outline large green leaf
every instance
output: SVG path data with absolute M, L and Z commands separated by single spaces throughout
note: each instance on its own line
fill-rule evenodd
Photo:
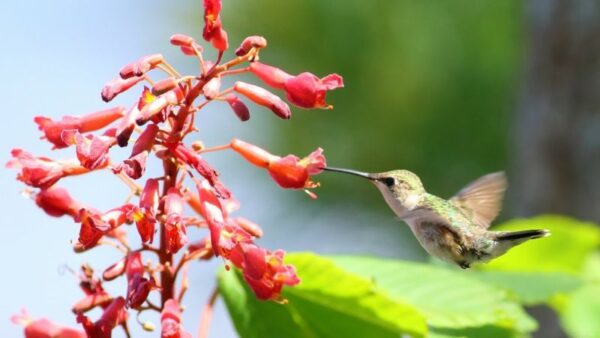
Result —
M 574 338 L 579 338 L 600 337 L 600 253 L 596 252 L 587 259 L 583 273 L 583 277 L 587 283 L 586 285 L 572 294 L 570 298 L 564 300 L 564 306 L 558 307 L 561 312 L 561 322 L 566 331 Z
M 470 328 L 484 326 L 493 326 L 511 329 L 522 332 L 528 332 L 536 329 L 536 324 L 523 310 L 519 305 L 509 300 L 505 291 L 486 284 L 470 276 L 466 272 L 449 270 L 445 268 L 415 263 L 371 258 L 343 257 L 335 257 L 334 261 L 347 270 L 373 279 L 378 287 L 387 291 L 394 297 L 411 303 L 426 315 L 428 324 L 437 328 L 454 329 Z
M 494 260 L 486 265 L 481 265 L 481 269 L 490 270 L 517 271 L 530 272 L 534 271 L 543 272 L 561 272 L 573 274 L 579 274 L 586 258 L 600 245 L 600 230 L 596 225 L 561 216 L 541 216 L 533 218 L 510 221 L 492 229 L 500 230 L 550 229 L 552 235 L 546 238 L 534 240 L 521 245 L 510 250 L 507 254 Z
M 573 293 L 562 315 L 562 325 L 572 338 L 585 338 L 600 337 L 600 284 L 590 284 Z
M 242 338 L 297 337 L 333 337 L 379 338 L 396 337 L 405 334 L 415 337 L 425 336 L 427 330 L 424 317 L 412 306 L 389 297 L 368 280 L 342 270 L 329 260 L 312 254 L 290 254 L 287 261 L 295 265 L 303 283 L 296 286 L 284 289 L 284 296 L 290 301 L 285 305 L 257 300 L 244 282 L 239 273 L 223 270 L 219 275 L 219 288 L 238 332 Z
M 506 290 L 520 303 L 526 305 L 536 305 L 547 302 L 554 296 L 558 294 L 570 292 L 574 290 L 582 284 L 581 278 L 561 273 L 514 272 L 498 271 L 482 271 L 480 272 L 472 272 L 472 276 L 488 283 Z

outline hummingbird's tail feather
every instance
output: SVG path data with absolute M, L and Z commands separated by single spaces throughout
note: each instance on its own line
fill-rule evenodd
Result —
M 550 230 L 537 229 L 535 230 L 509 231 L 491 232 L 492 238 L 496 243 L 488 254 L 487 260 L 489 260 L 502 255 L 512 248 L 521 244 L 531 239 L 535 239 L 550 236 Z
M 550 231 L 543 229 L 538 229 L 534 230 L 529 230 L 509 232 L 501 232 L 497 234 L 496 239 L 498 241 L 512 241 L 523 242 L 530 239 L 534 239 L 539 238 L 546 237 L 550 235 Z

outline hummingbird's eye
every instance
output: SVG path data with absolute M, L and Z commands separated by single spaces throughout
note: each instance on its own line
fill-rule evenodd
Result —
M 386 177 L 382 179 L 382 181 L 386 186 L 391 187 L 395 185 L 396 183 L 396 179 L 393 177 Z

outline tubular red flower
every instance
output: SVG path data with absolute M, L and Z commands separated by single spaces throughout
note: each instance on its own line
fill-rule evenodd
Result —
M 77 320 L 83 327 L 88 337 L 93 338 L 110 338 L 112 330 L 118 325 L 125 322 L 127 318 L 127 312 L 125 308 L 125 300 L 122 296 L 114 299 L 104 311 L 101 317 L 96 322 L 92 322 L 88 317 L 81 314 L 78 315 Z
M 97 136 L 91 134 L 83 135 L 76 130 L 64 130 L 62 133 L 63 143 L 76 146 L 76 153 L 79 161 L 82 166 L 90 170 L 93 170 L 105 167 L 109 162 L 108 153 L 111 147 L 117 143 L 115 136 L 116 129 L 110 129 L 103 134 L 105 135 Z
M 214 48 L 222 52 L 228 48 L 228 42 L 227 33 L 223 30 L 220 16 L 221 6 L 221 0 L 203 0 L 205 25 L 203 31 L 203 38 L 207 41 L 211 43 Z
M 43 189 L 47 189 L 63 177 L 82 174 L 89 172 L 89 170 L 83 167 L 76 161 L 57 161 L 44 157 L 35 157 L 29 153 L 17 148 L 11 151 L 12 159 L 7 162 L 6 167 L 11 168 L 20 169 L 17 179 L 31 186 Z
M 253 48 L 259 49 L 263 48 L 267 46 L 267 41 L 264 37 L 260 36 L 249 36 L 244 39 L 239 47 L 236 49 L 235 54 L 238 56 L 242 56 L 246 54 Z
M 102 214 L 92 210 L 85 209 L 81 209 L 77 218 L 76 221 L 82 224 L 81 226 L 78 240 L 82 250 L 86 250 L 96 245 L 103 235 L 107 235 L 126 222 L 130 222 L 129 215 L 134 206 L 130 204 L 125 204 L 125 205 L 112 209 Z
M 42 190 L 35 195 L 35 203 L 49 215 L 55 217 L 60 217 L 66 215 L 73 217 L 76 217 L 83 205 L 72 198 L 66 189 L 54 186 Z
M 295 269 L 292 265 L 287 265 L 283 263 L 285 252 L 281 250 L 271 252 L 252 243 L 237 242 L 231 252 L 231 262 L 237 267 L 241 269 L 245 280 L 257 297 L 262 300 L 280 300 L 282 287 L 285 285 L 295 285 L 301 281 L 296 274 Z
M 305 72 L 294 77 L 288 78 L 284 84 L 287 99 L 293 104 L 299 107 L 308 109 L 313 108 L 318 108 L 331 109 L 334 107 L 325 103 L 326 91 L 344 87 L 342 77 L 337 74 L 331 74 L 321 79 L 313 74 Z
M 59 121 L 54 121 L 48 117 L 36 116 L 34 120 L 38 127 L 44 134 L 45 138 L 54 145 L 53 149 L 64 148 L 68 146 L 62 139 L 62 131 L 71 129 L 81 132 L 89 132 L 101 129 L 107 126 L 124 115 L 124 108 L 119 106 L 105 110 L 91 113 L 77 117 L 69 116 L 65 116 Z
M 115 98 L 118 95 L 128 90 L 140 82 L 144 80 L 144 76 L 135 76 L 125 79 L 118 77 L 113 79 L 106 84 L 103 88 L 101 92 L 101 97 L 104 102 L 109 102 Z
M 189 338 L 193 337 L 189 333 L 184 331 L 182 324 L 181 310 L 179 305 L 177 301 L 173 299 L 170 299 L 165 302 L 163 309 L 161 313 L 161 338 Z
M 259 167 L 268 169 L 269 173 L 276 182 L 282 187 L 299 189 L 306 188 L 312 188 L 317 185 L 310 180 L 310 176 L 319 174 L 326 165 L 326 161 L 321 148 L 314 151 L 308 156 L 302 159 L 294 155 L 288 155 L 284 157 L 275 156 L 269 153 L 265 150 L 256 146 L 234 138 L 231 143 L 231 148 L 253 164 Z
M 146 160 L 151 150 L 155 143 L 155 138 L 160 128 L 155 124 L 149 124 L 146 128 L 140 135 L 136 142 L 134 144 L 130 157 L 114 168 L 112 169 L 115 174 L 124 171 L 126 175 L 133 179 L 138 179 L 144 174 L 146 166 Z
M 98 306 L 103 307 L 107 305 L 112 301 L 112 297 L 104 291 L 101 292 L 87 295 L 72 306 L 72 311 L 76 314 L 80 313 L 84 313 Z
M 265 150 L 257 146 L 238 139 L 233 139 L 231 142 L 231 148 L 238 153 L 243 156 L 246 160 L 255 165 L 262 168 L 268 168 L 269 164 L 270 163 L 279 159 L 280 157 L 271 154 Z
M 271 176 L 279 185 L 285 188 L 293 188 L 297 189 L 314 187 L 314 184 L 309 179 L 311 175 L 315 175 L 321 172 L 322 168 L 326 166 L 325 158 L 322 154 L 322 149 L 318 148 L 307 157 L 300 159 L 292 154 L 270 163 L 268 169 Z
M 238 81 L 234 84 L 233 89 L 237 92 L 245 96 L 255 103 L 266 107 L 273 111 L 279 118 L 288 119 L 291 117 L 291 112 L 289 106 L 277 96 L 271 93 L 265 89 L 254 85 Z
M 25 338 L 86 338 L 87 336 L 83 331 L 57 324 L 45 318 L 33 320 L 25 310 L 22 310 L 20 314 L 11 316 L 11 321 L 15 324 L 22 325 L 24 328 L 24 334 Z
M 220 255 L 220 245 L 221 230 L 227 216 L 226 211 L 222 208 L 221 203 L 216 194 L 209 184 L 207 180 L 203 180 L 201 183 L 196 185 L 199 194 L 200 208 L 200 213 L 208 224 L 211 238 L 211 245 L 216 256 Z
M 140 252 L 134 252 L 128 255 L 126 266 L 127 284 L 128 282 L 127 295 L 127 306 L 131 308 L 137 309 L 144 303 L 148 296 L 150 291 L 154 288 L 154 283 L 150 280 L 144 277 L 144 265 L 143 265 Z
M 278 68 L 265 64 L 258 62 L 252 62 L 249 67 L 251 72 L 260 79 L 268 85 L 274 88 L 281 89 L 285 89 L 285 82 L 293 77 L 293 76 Z
M 164 225 L 165 229 L 167 244 L 167 252 L 172 253 L 178 252 L 188 241 L 185 224 L 183 222 L 183 209 L 184 201 L 179 191 L 172 187 L 167 193 L 164 203 L 164 213 L 167 217 Z
M 242 121 L 247 121 L 250 117 L 250 113 L 248 108 L 245 103 L 240 100 L 236 95 L 232 94 L 228 94 L 225 98 L 225 99 L 238 118 Z
M 158 180 L 154 179 L 148 179 L 143 190 L 142 191 L 139 202 L 139 208 L 133 208 L 131 217 L 136 223 L 137 229 L 143 243 L 152 243 L 154 235 L 156 221 L 155 216 L 158 210 L 159 202 L 159 187 Z

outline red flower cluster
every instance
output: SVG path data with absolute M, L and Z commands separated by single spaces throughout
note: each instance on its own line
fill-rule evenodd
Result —
M 203 55 L 203 47 L 190 36 L 176 33 L 169 41 L 186 55 L 195 56 L 199 63 L 199 74 L 181 76 L 160 53 L 147 55 L 122 67 L 117 77 L 109 81 L 101 90 L 101 98 L 107 102 L 142 83 L 146 84 L 137 100 L 128 109 L 119 106 L 77 117 L 67 116 L 55 121 L 38 115 L 34 120 L 53 149 L 71 148 L 72 159 L 60 160 L 35 156 L 21 149 L 14 149 L 7 166 L 18 170 L 17 179 L 35 189 L 30 195 L 44 212 L 53 217 L 68 216 L 80 226 L 74 251 L 81 254 L 103 244 L 119 249 L 123 256 L 97 277 L 88 265 L 82 266 L 79 284 L 85 295 L 72 306 L 82 330 L 70 329 L 44 319 L 33 320 L 23 314 L 14 320 L 25 326 L 25 337 L 78 337 L 109 338 L 115 328 L 120 327 L 127 332 L 129 313 L 150 310 L 160 312 L 161 338 L 191 337 L 183 328 L 180 303 L 188 287 L 186 272 L 190 262 L 218 257 L 241 271 L 244 279 L 260 300 L 282 300 L 282 288 L 300 283 L 293 266 L 284 264 L 284 250 L 271 251 L 257 245 L 255 240 L 264 234 L 259 225 L 240 217 L 229 216 L 239 205 L 214 168 L 203 156 L 205 152 L 232 149 L 254 165 L 265 169 L 282 188 L 309 189 L 319 186 L 311 180 L 326 164 L 320 147 L 304 159 L 294 155 L 276 156 L 254 145 L 235 139 L 228 145 L 205 148 L 199 140 L 188 144 L 185 137 L 197 131 L 194 124 L 196 113 L 212 102 L 225 102 L 241 121 L 249 120 L 250 112 L 246 100 L 269 109 L 277 116 L 287 120 L 293 115 L 290 106 L 280 97 L 260 86 L 238 81 L 223 81 L 225 77 L 250 71 L 272 88 L 285 90 L 287 101 L 300 108 L 332 108 L 324 101 L 327 91 L 344 86 L 340 76 L 332 74 L 320 79 L 309 72 L 293 76 L 280 69 L 257 62 L 261 50 L 268 45 L 262 36 L 248 36 L 235 51 L 236 57 L 226 62 L 221 62 L 229 43 L 220 18 L 222 5 L 220 0 L 203 0 L 205 25 L 202 36 L 218 51 L 217 59 L 209 62 Z M 104 212 L 78 201 L 56 184 L 62 179 L 106 169 L 130 188 L 130 197 Z M 102 284 L 125 276 L 127 287 L 118 295 L 107 292 Z M 146 166 L 151 159 L 162 162 L 163 173 L 147 177 Z M 117 159 L 113 148 L 128 146 L 130 140 L 134 140 L 130 155 Z M 129 239 L 133 231 L 141 240 L 137 247 L 131 247 Z M 188 227 L 200 228 L 205 233 L 197 239 Z M 152 293 L 160 293 L 160 304 L 150 301 Z M 191 177 L 197 188 L 185 187 L 186 179 Z M 154 72 L 163 73 L 156 82 L 151 78 Z M 92 319 L 90 310 L 100 310 L 100 315 Z M 188 214 L 187 203 L 196 214 Z M 144 329 L 150 330 L 153 326 L 144 324 Z M 224 89 L 226 83 L 234 84 Z

